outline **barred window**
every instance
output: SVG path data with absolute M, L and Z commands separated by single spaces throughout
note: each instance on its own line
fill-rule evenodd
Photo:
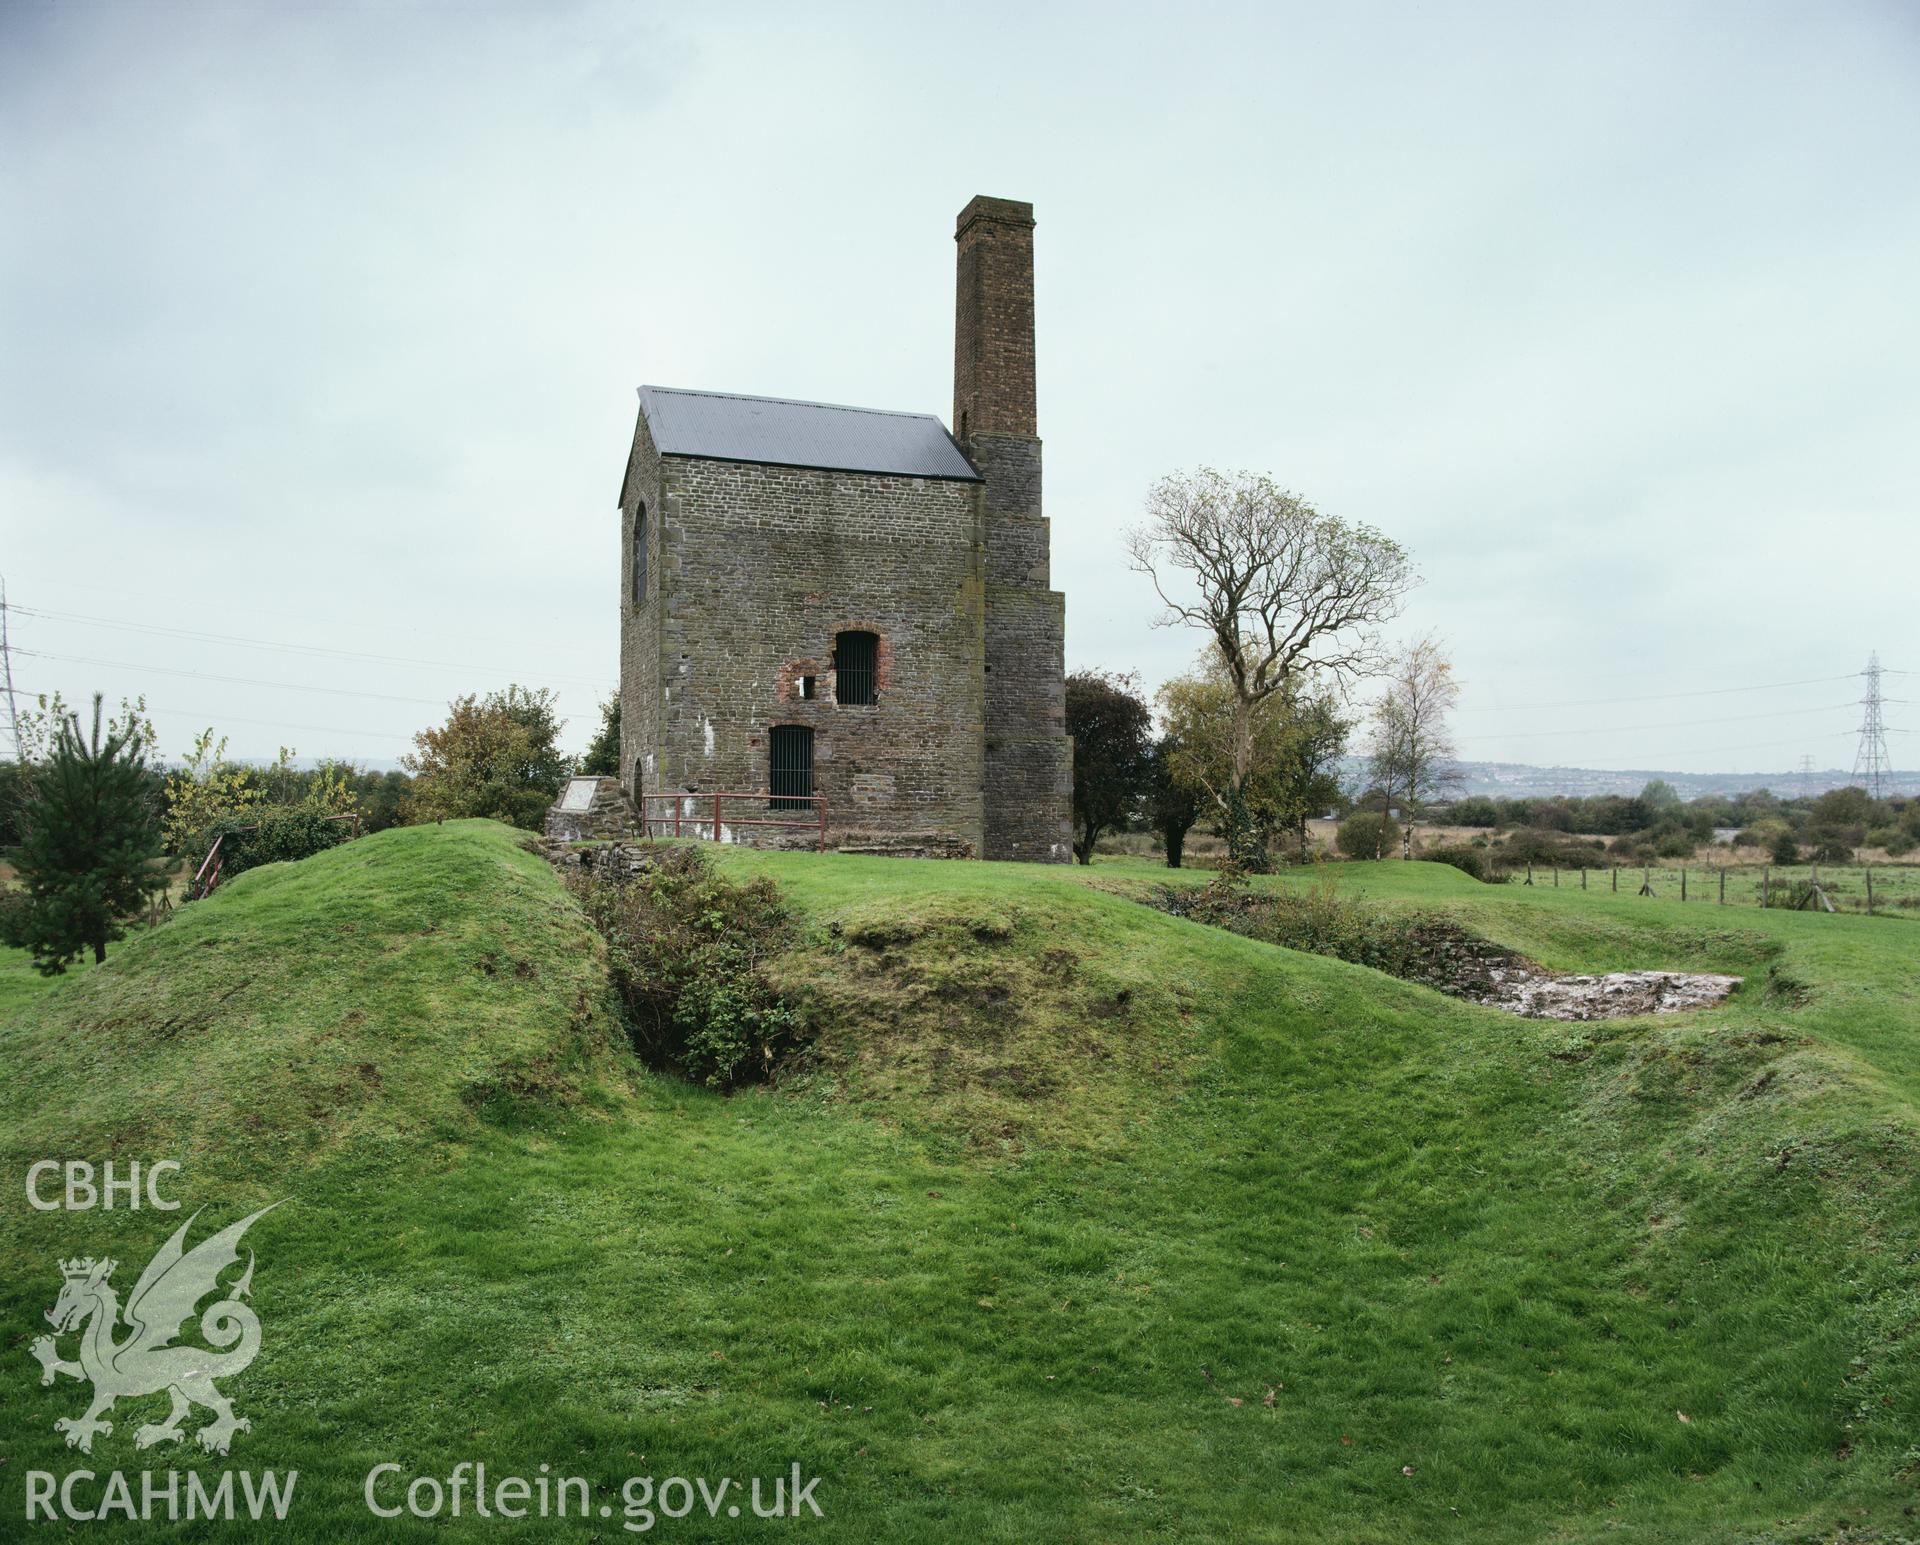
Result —
M 778 811 L 810 809 L 813 791 L 813 730 L 804 726 L 771 726 L 769 740 L 769 808 Z
M 842 705 L 874 705 L 877 701 L 877 671 L 878 635 L 865 631 L 849 631 L 836 634 L 833 660 L 836 676 L 835 700 Z

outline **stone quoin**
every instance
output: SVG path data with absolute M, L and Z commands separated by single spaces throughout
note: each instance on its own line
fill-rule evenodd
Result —
M 1050 588 L 1048 524 L 1042 512 L 1034 337 L 1032 205 L 979 196 L 958 217 L 953 430 L 932 416 L 645 386 L 621 493 L 621 785 L 635 798 L 738 792 L 825 796 L 831 846 L 1048 862 L 1070 860 L 1071 743 L 1064 730 L 1064 596 Z M 779 839 L 740 827 L 737 840 Z

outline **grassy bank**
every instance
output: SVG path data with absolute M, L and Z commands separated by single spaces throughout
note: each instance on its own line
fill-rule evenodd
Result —
M 224 1465 L 301 1471 L 284 1539 L 614 1537 L 625 1476 L 819 1475 L 822 1538 L 1038 1540 L 1787 1539 L 1900 1526 L 1914 1411 L 1913 1031 L 1919 1027 L 1900 925 L 1750 912 L 1706 927 L 1691 912 L 1482 886 L 1433 865 L 1352 865 L 1338 881 L 1384 905 L 1439 907 L 1555 966 L 1695 964 L 1755 978 L 1732 1005 L 1679 1022 L 1571 1026 L 1518 1021 L 1333 961 L 1294 955 L 1149 911 L 1125 893 L 1168 877 L 1142 863 L 1063 870 L 726 851 L 728 872 L 772 874 L 799 914 L 794 945 L 773 967 L 819 1026 L 813 1052 L 781 1087 L 722 1099 L 638 1068 L 618 1050 L 592 935 L 546 869 L 502 827 L 464 823 L 385 833 L 300 864 L 257 870 L 86 974 L 35 992 L 2 1023 L 0 1305 L 5 1511 L 18 1518 L 25 1471 L 223 1465 L 196 1452 L 133 1450 L 131 1432 L 165 1403 L 128 1401 L 85 1462 L 51 1431 L 86 1404 L 81 1384 L 39 1389 L 26 1347 L 60 1286 L 56 1256 L 115 1253 L 129 1281 L 184 1214 L 31 1212 L 17 1178 L 36 1157 L 180 1158 L 175 1194 L 219 1224 L 286 1196 L 251 1232 L 264 1351 L 227 1389 L 252 1424 Z M 360 1496 L 372 1465 L 444 1477 L 457 1461 L 588 1476 L 610 1520 L 374 1521 Z M 658 1532 L 719 1540 L 774 1527 L 697 1512 Z

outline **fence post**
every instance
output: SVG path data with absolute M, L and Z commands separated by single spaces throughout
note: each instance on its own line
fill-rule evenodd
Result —
M 1588 871 L 1584 863 L 1581 869 L 1581 887 L 1584 893 L 1588 888 Z
M 1686 868 L 1683 864 L 1681 871 L 1681 891 L 1680 898 L 1684 903 L 1688 898 L 1688 877 Z
M 1554 888 L 1559 888 L 1559 870 L 1556 862 L 1552 867 Z
M 713 840 L 717 843 L 722 842 L 722 795 L 717 791 L 714 796 L 713 829 Z
M 1873 914 L 1875 905 L 1874 898 L 1871 865 L 1866 865 L 1865 874 L 1867 909 L 1869 915 Z
M 1523 885 L 1530 886 L 1534 885 L 1532 865 L 1528 859 L 1526 869 L 1526 878 Z
M 818 851 L 824 853 L 826 846 L 827 818 L 825 796 L 816 796 L 819 835 L 818 840 Z
M 1611 889 L 1616 894 L 1618 890 L 1618 865 L 1610 865 L 1611 877 Z
M 1724 906 L 1725 902 L 1726 882 L 1726 870 L 1723 866 L 1719 871 L 1718 894 L 1718 904 Z
M 1765 865 L 1763 869 L 1763 877 L 1761 891 L 1761 905 L 1764 910 L 1770 903 L 1770 865 Z

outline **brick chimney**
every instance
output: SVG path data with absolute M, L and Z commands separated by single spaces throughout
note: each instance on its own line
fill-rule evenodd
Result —
M 964 447 L 982 436 L 1037 438 L 1032 230 L 1034 225 L 1032 204 L 977 195 L 959 215 L 956 230 L 957 261 L 954 434 Z

